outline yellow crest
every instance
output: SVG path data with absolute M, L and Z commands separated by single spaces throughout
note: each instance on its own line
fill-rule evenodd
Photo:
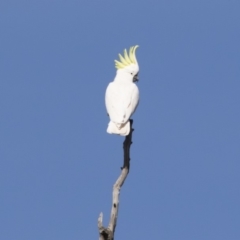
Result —
M 130 65 L 131 64 L 137 64 L 136 56 L 135 54 L 136 50 L 139 46 L 137 45 L 133 47 L 130 47 L 129 53 L 128 55 L 126 48 L 124 51 L 124 58 L 120 53 L 119 56 L 120 61 L 115 60 L 115 67 L 118 69 L 120 69 Z

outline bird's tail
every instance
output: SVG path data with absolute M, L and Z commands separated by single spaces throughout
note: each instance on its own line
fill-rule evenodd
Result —
M 111 120 L 108 125 L 107 132 L 110 134 L 118 134 L 122 136 L 125 136 L 129 134 L 130 130 L 130 122 L 128 121 L 123 125 L 118 126 L 120 125 L 113 122 Z

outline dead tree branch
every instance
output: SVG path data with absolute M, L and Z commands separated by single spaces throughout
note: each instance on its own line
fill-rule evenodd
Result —
M 129 172 L 130 166 L 130 147 L 132 143 L 132 132 L 135 130 L 132 128 L 133 120 L 130 120 L 130 133 L 126 136 L 124 141 L 123 143 L 124 157 L 123 162 L 123 166 L 121 169 L 121 173 L 114 185 L 113 188 L 113 194 L 110 220 L 107 228 L 106 229 L 103 225 L 103 213 L 100 213 L 98 220 L 99 238 L 99 240 L 114 240 L 114 235 L 117 222 L 118 211 L 119 207 L 119 200 L 120 190 L 124 183 L 126 179 Z

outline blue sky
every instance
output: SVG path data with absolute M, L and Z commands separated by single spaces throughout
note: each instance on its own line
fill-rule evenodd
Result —
M 0 194 L 0 240 L 61 240 L 98 239 L 97 220 L 99 213 L 103 210 L 105 226 L 109 220 L 112 186 L 119 174 L 122 163 L 122 137 L 106 134 L 108 120 L 104 104 L 105 88 L 115 75 L 114 60 L 123 49 L 138 44 L 137 56 L 140 67 L 139 82 L 140 104 L 134 116 L 134 132 L 131 153 L 131 171 L 121 191 L 119 216 L 115 239 L 205 240 L 240 240 L 240 234 L 240 146 L 240 113 L 239 109 L 240 73 L 240 2 L 232 0 L 158 1 L 63 1 L 59 0 L 23 1 L 1 0 L 0 5 Z

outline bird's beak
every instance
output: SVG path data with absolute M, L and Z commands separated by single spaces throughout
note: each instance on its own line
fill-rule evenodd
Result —
M 139 75 L 135 75 L 133 78 L 133 82 L 138 82 L 139 81 L 138 76 Z

